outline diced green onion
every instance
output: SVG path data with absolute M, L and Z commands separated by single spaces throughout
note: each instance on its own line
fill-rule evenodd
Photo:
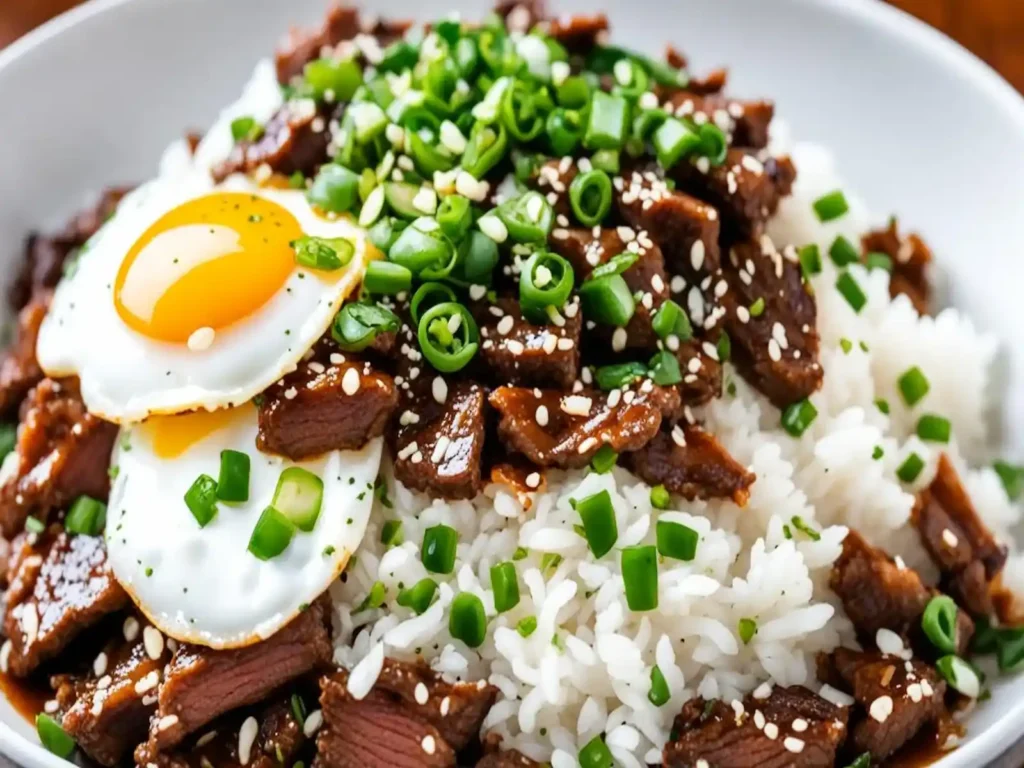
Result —
M 884 455 L 884 451 L 882 447 L 877 445 L 873 448 L 872 455 L 872 459 L 877 460 L 881 459 Z
M 657 550 L 662 556 L 683 561 L 692 561 L 695 556 L 699 540 L 699 535 L 697 531 L 681 523 L 664 520 L 658 520 L 656 524 L 656 534 Z
M 644 611 L 653 610 L 658 607 L 658 585 L 657 552 L 655 546 L 635 546 L 622 549 L 621 557 L 621 569 L 627 604 L 631 611 Z
M 578 756 L 579 765 L 583 768 L 612 768 L 614 763 L 612 755 L 601 735 L 596 736 L 581 749 Z
M 561 563 L 563 558 L 560 554 L 554 553 L 544 553 L 541 559 L 540 570 L 546 576 L 548 576 L 550 571 L 555 570 Z
M 699 126 L 698 131 L 701 140 L 699 150 L 699 154 L 707 158 L 712 166 L 719 166 L 723 164 L 728 154 L 728 140 L 721 128 L 713 123 L 706 123 Z
M 815 243 L 801 247 L 798 251 L 798 257 L 804 277 L 809 278 L 822 272 L 822 262 L 819 248 Z
M 380 581 L 375 581 L 371 587 L 365 599 L 355 609 L 356 613 L 366 610 L 379 608 L 385 603 L 387 591 L 385 584 Z
M 683 379 L 678 360 L 668 349 L 661 349 L 649 360 L 649 372 L 653 381 L 660 386 L 669 386 L 681 383 Z
M 250 468 L 250 458 L 247 453 L 226 449 L 221 452 L 220 459 L 220 470 L 216 488 L 216 495 L 219 500 L 229 502 L 243 502 L 248 500 L 249 496 Z
M 890 414 L 890 406 L 887 400 L 883 398 L 879 398 L 875 400 L 875 404 L 877 408 L 882 414 L 886 415 Z
M 296 529 L 284 514 L 271 506 L 264 509 L 252 533 L 247 550 L 260 560 L 270 560 L 284 552 L 290 543 Z
M 37 534 L 42 533 L 45 529 L 45 524 L 39 519 L 31 515 L 26 518 L 24 527 L 27 532 Z
M 65 529 L 72 533 L 93 536 L 101 534 L 105 526 L 107 508 L 105 504 L 86 495 L 76 497 L 69 510 L 64 522 Z
M 317 475 L 301 467 L 289 467 L 284 469 L 279 477 L 272 500 L 271 506 L 287 518 L 296 527 L 306 533 L 313 530 L 320 514 L 323 500 L 324 482 Z
M 958 644 L 957 639 L 957 620 L 958 608 L 955 602 L 949 596 L 939 595 L 932 598 L 928 603 L 922 615 L 921 624 L 924 633 L 935 647 L 940 651 L 946 654 L 956 653 Z
M 305 703 L 299 694 L 292 694 L 290 698 L 290 706 L 291 712 L 296 723 L 300 725 L 304 723 L 308 713 Z
M 648 694 L 648 700 L 657 707 L 661 707 L 668 702 L 671 696 L 668 686 L 663 674 L 658 666 L 654 665 L 651 670 L 650 677 L 650 688 Z
M 646 376 L 648 369 L 644 364 L 636 362 L 625 363 L 602 366 L 596 369 L 594 373 L 594 379 L 600 390 L 609 391 L 629 385 Z
M 433 306 L 422 315 L 418 324 L 417 335 L 420 348 L 425 358 L 434 368 L 443 373 L 453 373 L 465 367 L 477 352 L 479 333 L 475 320 L 466 308 L 457 302 L 448 302 Z
M 842 350 L 845 354 L 849 354 L 852 350 L 853 344 L 850 340 L 845 338 L 841 338 L 839 343 Z
M 598 474 L 603 474 L 608 472 L 616 465 L 618 458 L 618 454 L 610 445 L 606 444 L 601 446 L 591 459 L 591 469 Z
M 1000 671 L 1007 673 L 1018 672 L 1024 665 L 1024 628 L 1017 627 L 998 630 L 997 639 L 997 660 Z
M 615 150 L 598 150 L 591 156 L 591 163 L 593 168 L 604 171 L 609 174 L 618 174 L 621 169 L 620 153 Z
M 924 398 L 930 389 L 930 383 L 922 371 L 918 366 L 913 366 L 902 374 L 897 381 L 898 387 L 905 402 L 909 406 L 913 406 Z
M 692 327 L 686 311 L 674 300 L 668 298 L 658 309 L 652 319 L 652 328 L 659 337 L 665 339 L 672 335 L 676 336 L 681 341 L 686 341 L 692 338 Z
M 321 167 L 307 193 L 309 202 L 327 212 L 342 213 L 351 210 L 358 200 L 359 175 L 341 165 L 334 163 L 328 163 Z
M 251 116 L 242 116 L 235 119 L 231 122 L 230 128 L 233 140 L 237 143 L 243 141 L 255 141 L 263 134 L 263 127 Z
M 652 141 L 658 163 L 664 169 L 668 170 L 675 166 L 679 161 L 700 149 L 702 144 L 702 140 L 700 134 L 691 129 L 689 125 L 678 119 L 671 117 L 662 122 L 653 134 Z
M 520 592 L 517 573 L 513 562 L 506 561 L 491 567 L 490 572 L 495 609 L 499 614 L 512 609 L 520 603 Z
M 53 717 L 45 713 L 38 713 L 35 722 L 38 736 L 42 745 L 50 752 L 64 759 L 69 758 L 76 748 L 76 742 Z
M 814 421 L 819 413 L 809 398 L 788 405 L 783 411 L 781 422 L 783 429 L 794 437 L 800 437 Z
M 800 516 L 798 515 L 792 517 L 790 522 L 794 528 L 804 534 L 813 541 L 819 541 L 821 537 L 820 533 L 809 524 Z
M 636 263 L 639 258 L 639 254 L 627 250 L 612 257 L 605 262 L 599 265 L 593 269 L 587 279 L 590 280 L 596 280 L 604 277 L 622 274 Z
M 753 619 L 744 617 L 738 620 L 738 633 L 741 640 L 745 645 L 750 643 L 757 631 L 757 622 Z
M 625 326 L 635 311 L 635 301 L 629 288 L 622 275 L 614 274 L 584 281 L 578 290 L 585 315 L 596 322 L 614 326 Z
M 748 311 L 751 317 L 758 317 L 763 314 L 765 307 L 765 302 L 763 298 L 759 296 L 750 306 Z
M 561 308 L 569 298 L 574 284 L 574 274 L 572 266 L 565 258 L 547 251 L 539 250 L 533 254 L 522 268 L 519 287 L 521 311 L 530 322 L 542 324 L 548 321 L 548 307 Z
M 999 477 L 1010 501 L 1015 501 L 1019 499 L 1024 489 L 1024 467 L 1012 464 L 1005 461 L 999 460 L 993 463 L 993 468 Z
M 836 282 L 836 288 L 855 312 L 859 313 L 862 308 L 867 304 L 867 297 L 853 276 L 847 272 L 843 272 L 838 278 Z
M 599 225 L 610 211 L 612 200 L 612 184 L 609 175 L 601 170 L 592 170 L 587 172 L 578 174 L 573 180 L 569 189 L 569 196 L 572 209 L 577 219 L 587 227 L 593 227 Z
M 624 98 L 608 94 L 602 91 L 595 91 L 590 104 L 590 112 L 584 138 L 584 146 L 591 150 L 608 149 L 620 149 L 624 143 L 629 105 Z
M 397 217 L 385 216 L 378 220 L 368 229 L 367 236 L 373 245 L 385 253 L 389 252 L 391 248 L 407 225 L 407 222 Z
M 530 552 L 525 548 L 520 546 L 515 549 L 511 559 L 518 562 L 527 558 Z
M 893 260 L 888 254 L 879 252 L 869 252 L 865 258 L 865 264 L 870 269 L 882 269 L 891 273 L 893 270 Z
M 186 505 L 200 526 L 204 527 L 217 515 L 217 482 L 209 475 L 201 474 L 192 484 L 184 497 Z
M 460 195 L 447 195 L 441 202 L 436 214 L 436 218 L 446 236 L 453 242 L 460 242 L 469 230 L 473 220 L 470 202 L 467 198 Z
M 553 155 L 559 157 L 567 156 L 572 154 L 582 139 L 584 128 L 579 112 L 562 108 L 556 108 L 550 112 L 545 123 L 545 132 Z
M 445 284 L 437 282 L 424 282 L 414 293 L 410 303 L 410 314 L 414 322 L 418 324 L 422 314 L 437 304 L 455 302 L 457 298 L 453 290 Z
M 506 127 L 502 124 L 492 126 L 478 121 L 473 127 L 469 137 L 467 147 L 462 157 L 462 169 L 477 179 L 481 179 L 503 158 L 508 143 Z
M 848 239 L 839 234 L 835 239 L 830 247 L 829 252 L 830 257 L 837 267 L 843 267 L 859 261 L 859 253 L 857 249 Z
M 362 71 L 357 62 L 352 59 L 338 60 L 330 58 L 321 58 L 307 63 L 303 72 L 304 83 L 313 98 L 322 100 L 329 91 L 332 96 L 332 101 L 342 103 L 350 101 L 363 81 Z
M 530 637 L 536 630 L 538 622 L 536 617 L 531 615 L 523 618 L 516 624 L 516 631 L 524 638 Z
M 391 311 L 379 304 L 357 303 L 349 303 L 344 305 L 336 317 L 332 326 L 332 336 L 343 351 L 358 352 L 370 346 L 379 334 L 398 331 L 400 324 L 398 317 Z
M 851 763 L 846 766 L 846 768 L 871 768 L 872 762 L 872 752 L 865 752 L 860 755 Z
M 374 260 L 367 265 L 363 280 L 363 287 L 370 294 L 393 295 L 410 290 L 412 283 L 412 273 L 408 268 L 390 261 L 380 260 Z
M 606 489 L 576 502 L 576 512 L 580 515 L 588 545 L 595 558 L 601 558 L 612 549 L 618 539 L 618 532 L 615 514 L 610 495 Z
M 951 686 L 960 693 L 970 698 L 977 698 L 981 692 L 981 682 L 977 673 L 972 666 L 958 656 L 950 654 L 939 658 L 935 663 L 936 668 Z
M 439 524 L 425 530 L 421 550 L 421 559 L 428 572 L 440 574 L 451 574 L 454 569 L 458 539 L 458 534 L 455 529 L 445 525 Z
M 913 483 L 924 469 L 925 463 L 917 453 L 910 453 L 896 471 L 897 476 L 903 483 Z
M 532 191 L 502 203 L 495 210 L 496 214 L 506 226 L 510 238 L 519 243 L 540 243 L 546 240 L 551 230 L 554 219 L 554 213 L 548 200 L 540 192 Z
M 731 356 L 731 339 L 727 332 L 723 330 L 720 335 L 717 343 L 716 344 L 716 349 L 719 361 L 724 362 L 722 363 L 729 361 Z
M 948 443 L 951 436 L 951 423 L 947 418 L 932 414 L 926 414 L 921 416 L 917 424 L 916 430 L 919 437 L 923 440 L 934 442 Z
M 402 232 L 392 246 L 388 254 L 389 260 L 405 267 L 414 274 L 428 280 L 446 277 L 454 266 L 456 250 L 434 219 L 420 218 Z
M 388 72 L 399 73 L 406 69 L 410 69 L 419 61 L 419 53 L 418 48 L 404 39 L 400 39 L 384 48 L 383 57 L 377 65 L 378 72 Z
M 651 487 L 650 494 L 650 502 L 655 509 L 664 510 L 669 508 L 671 501 L 671 497 L 669 492 L 664 485 L 661 484 Z
M 814 201 L 813 206 L 815 212 L 819 220 L 824 223 L 834 220 L 844 215 L 849 210 L 849 206 L 842 191 L 836 190 L 821 197 Z
M 486 637 L 486 628 L 487 622 L 484 606 L 480 599 L 475 594 L 464 592 L 456 596 L 451 604 L 449 618 L 449 633 L 453 638 L 461 640 L 470 648 L 476 648 L 483 644 Z
M 396 600 L 399 605 L 413 610 L 417 615 L 421 615 L 429 608 L 438 587 L 437 582 L 428 577 L 421 580 L 411 587 L 400 590 Z
M 355 252 L 352 242 L 344 238 L 323 238 L 311 236 L 303 236 L 290 243 L 295 251 L 297 263 L 308 268 L 326 271 L 334 271 L 340 269 L 350 262 Z
M 504 91 L 499 110 L 500 117 L 512 138 L 520 142 L 527 143 L 538 137 L 545 127 L 545 119 L 539 107 L 535 92 L 522 80 L 515 79 Z
M 401 520 L 389 520 L 384 523 L 381 530 L 380 542 L 387 547 L 398 546 L 404 542 L 403 524 Z
M 399 216 L 411 220 L 419 218 L 424 213 L 413 203 L 422 188 L 418 184 L 391 181 L 383 184 L 385 200 L 392 211 Z
M 581 109 L 589 104 L 591 87 L 585 77 L 578 75 L 569 77 L 556 88 L 556 99 L 561 106 L 572 109 Z
M 0 460 L 6 457 L 15 448 L 17 441 L 17 426 L 9 423 L 0 424 Z

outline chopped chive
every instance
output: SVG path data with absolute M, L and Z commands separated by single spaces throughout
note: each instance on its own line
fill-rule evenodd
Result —
M 413 610 L 417 615 L 421 615 L 429 608 L 438 587 L 437 582 L 428 577 L 421 580 L 411 587 L 400 590 L 396 600 L 399 605 Z
M 997 660 L 999 669 L 1004 672 L 1018 672 L 1024 665 L 1024 628 L 1018 627 L 999 630 L 997 638 Z
M 69 510 L 64 523 L 66 530 L 73 533 L 94 536 L 101 534 L 105 525 L 107 508 L 105 504 L 84 494 L 75 499 Z
M 898 478 L 905 483 L 913 483 L 920 474 L 926 464 L 917 453 L 911 453 L 898 468 L 896 472 Z
M 875 404 L 877 408 L 882 414 L 886 415 L 890 415 L 890 406 L 887 400 L 883 398 L 879 398 L 875 400 Z
M 881 269 L 891 273 L 893 270 L 893 259 L 887 254 L 879 252 L 870 252 L 865 258 L 865 264 L 870 269 Z
M 610 445 L 606 444 L 601 446 L 591 460 L 591 467 L 594 472 L 598 474 L 603 474 L 608 472 L 616 465 L 618 458 L 618 454 Z
M 520 592 L 517 573 L 514 564 L 510 562 L 504 562 L 491 567 L 490 572 L 495 609 L 499 614 L 512 609 L 520 602 Z
M 439 524 L 425 530 L 421 550 L 421 557 L 423 564 L 429 572 L 441 574 L 451 574 L 454 569 L 458 539 L 458 533 L 451 527 Z
M 379 608 L 384 604 L 386 597 L 386 587 L 382 581 L 375 581 L 371 587 L 366 597 L 356 609 L 356 613 L 366 610 Z
M 843 296 L 854 311 L 858 313 L 867 304 L 867 298 L 860 286 L 856 281 L 848 272 L 843 272 L 836 281 L 836 288 Z
M 815 244 L 810 244 L 800 248 L 798 252 L 798 257 L 804 277 L 809 278 L 822 272 L 822 262 L 819 247 Z
M 477 648 L 483 643 L 486 637 L 486 628 L 487 622 L 484 607 L 479 597 L 472 593 L 462 592 L 455 597 L 450 607 L 449 620 L 449 632 L 453 638 L 461 640 L 471 648 Z
M 399 520 L 389 520 L 384 523 L 381 530 L 380 542 L 387 547 L 397 546 L 404 543 L 403 523 Z
M 848 212 L 849 206 L 844 194 L 839 190 L 835 190 L 815 200 L 813 204 L 813 208 L 819 220 L 823 223 L 831 221 L 841 217 Z
M 657 551 L 654 546 L 635 546 L 622 549 L 621 557 L 621 571 L 624 584 L 627 604 L 631 611 L 645 611 L 658 609 L 658 584 Z
M 653 508 L 663 510 L 668 509 L 671 499 L 669 492 L 664 485 L 660 484 L 651 488 L 650 495 L 650 501 Z
M 845 767 L 847 768 L 871 768 L 872 762 L 872 752 L 865 752 L 860 755 L 852 762 Z
M 783 532 L 784 538 L 788 540 L 792 540 L 793 536 L 791 528 L 788 524 L 783 524 Z
M 916 430 L 919 437 L 923 440 L 942 443 L 948 443 L 951 436 L 951 423 L 947 418 L 932 414 L 926 414 L 921 416 L 918 422 Z
M 609 552 L 613 547 L 618 537 L 616 518 L 610 495 L 607 490 L 603 490 L 598 493 L 584 498 L 577 503 L 576 510 L 581 517 L 588 545 L 595 557 L 599 559 Z
M 208 475 L 202 473 L 193 483 L 184 496 L 185 504 L 201 527 L 205 527 L 215 516 L 217 512 L 216 497 L 217 481 Z
M 757 631 L 757 622 L 753 619 L 744 617 L 738 620 L 738 631 L 740 638 L 745 645 L 750 643 Z
M 843 267 L 859 261 L 859 253 L 855 246 L 844 236 L 838 235 L 831 245 L 829 251 L 830 257 L 835 265 L 839 267 Z
M 872 452 L 872 460 L 878 460 L 882 458 L 884 454 L 884 451 L 882 447 L 876 444 Z
M 918 366 L 913 366 L 903 373 L 899 378 L 897 382 L 900 391 L 905 402 L 909 406 L 913 406 L 925 397 L 930 389 L 930 382 Z
M 1020 498 L 1022 492 L 1024 492 L 1024 466 L 1014 465 L 1002 460 L 999 460 L 993 463 L 993 468 L 999 477 L 1010 501 L 1015 501 Z
M 750 306 L 748 311 L 751 317 L 758 317 L 763 314 L 765 307 L 765 302 L 763 297 L 758 297 Z
M 808 398 L 785 407 L 782 414 L 781 423 L 786 432 L 795 437 L 800 437 L 814 421 L 819 413 Z
M 537 618 L 531 615 L 524 618 L 519 621 L 516 626 L 516 630 L 523 638 L 527 638 L 533 634 L 537 627 Z
M 683 561 L 692 561 L 695 556 L 699 540 L 699 534 L 693 529 L 681 523 L 663 520 L 658 520 L 656 524 L 656 534 L 657 550 L 662 556 Z
M 809 538 L 814 541 L 819 541 L 821 537 L 820 533 L 806 522 L 801 516 L 797 515 L 792 517 L 790 522 L 794 528 L 803 533 Z
M 216 489 L 217 499 L 228 502 L 243 502 L 248 500 L 249 496 L 250 470 L 250 458 L 247 453 L 231 450 L 222 450 L 220 456 L 220 471 Z
M 292 714 L 296 722 L 300 725 L 304 723 L 307 715 L 307 709 L 303 700 L 299 694 L 292 694 L 290 698 L 290 706 Z
M 650 677 L 650 687 L 648 695 L 649 701 L 657 707 L 661 707 L 670 700 L 670 693 L 666 679 L 658 666 L 654 665 L 651 670 Z

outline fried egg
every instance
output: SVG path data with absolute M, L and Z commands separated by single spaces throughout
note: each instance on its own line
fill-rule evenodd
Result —
M 256 451 L 257 409 L 248 404 L 233 409 L 154 418 L 123 430 L 113 457 L 116 473 L 108 506 L 105 537 L 112 573 L 151 622 L 170 637 L 216 648 L 240 647 L 270 637 L 336 580 L 362 540 L 370 513 L 382 450 L 382 438 L 375 439 L 358 451 L 334 451 L 300 464 Z M 323 492 L 319 515 L 308 531 L 296 528 L 283 553 L 263 560 L 250 552 L 250 539 L 265 509 L 272 504 L 282 471 L 298 466 L 322 480 Z M 218 502 L 214 516 L 202 527 L 184 497 L 201 474 L 217 479 L 223 450 L 241 451 L 249 456 L 248 501 L 234 503 Z
M 369 250 L 364 233 L 345 218 L 327 218 L 311 208 L 302 191 L 261 187 L 238 175 L 215 187 L 207 174 L 191 170 L 153 180 L 129 195 L 81 255 L 74 273 L 61 282 L 39 334 L 37 354 L 41 367 L 50 376 L 79 376 L 83 399 L 92 413 L 118 423 L 136 422 L 148 416 L 231 406 L 248 400 L 287 373 L 327 329 L 344 300 L 360 282 Z M 292 243 L 303 235 L 346 239 L 354 245 L 354 254 L 345 266 L 332 271 L 299 266 Z

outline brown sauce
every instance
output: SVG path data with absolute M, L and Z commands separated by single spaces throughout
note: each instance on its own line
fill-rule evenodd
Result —
M 885 762 L 886 768 L 923 768 L 933 765 L 956 749 L 941 747 L 951 737 L 962 737 L 964 733 L 962 726 L 948 717 L 936 727 L 928 728 L 918 735 Z
M 41 682 L 35 682 L 18 679 L 4 673 L 0 673 L 0 692 L 10 703 L 17 713 L 33 724 L 37 714 L 43 711 L 45 702 L 53 697 L 52 691 Z

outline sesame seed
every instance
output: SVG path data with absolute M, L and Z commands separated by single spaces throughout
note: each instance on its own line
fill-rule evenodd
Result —
M 575 342 L 569 338 L 563 337 L 558 339 L 557 344 L 557 348 L 562 351 L 566 351 L 570 350 L 575 346 Z
M 59 702 L 54 699 L 50 699 L 45 702 L 44 707 L 44 711 L 50 714 L 56 713 L 60 707 Z
M 539 426 L 547 426 L 549 419 L 548 408 L 544 405 L 537 406 L 535 417 Z
M 891 630 L 886 628 L 881 628 L 876 633 L 875 641 L 878 648 L 883 654 L 896 655 L 900 655 L 904 649 L 904 644 L 902 639 L 898 634 Z
M 776 339 L 773 338 L 768 341 L 768 353 L 771 360 L 778 363 L 782 358 L 780 345 Z
M 585 416 L 589 415 L 592 404 L 591 398 L 585 396 L 573 395 L 562 398 L 561 405 L 561 409 L 567 414 L 579 416 Z
M 303 724 L 303 732 L 306 737 L 310 738 L 315 735 L 320 728 L 323 722 L 323 715 L 321 709 L 316 709 L 308 715 Z
M 414 690 L 414 698 L 418 705 L 424 705 L 429 701 L 429 691 L 424 683 L 420 682 L 416 686 Z
M 705 258 L 705 247 L 703 241 L 699 240 L 696 240 L 691 247 L 690 256 L 692 268 L 696 271 L 702 268 Z
M 443 460 L 448 449 L 451 443 L 450 439 L 445 435 L 441 435 L 437 440 L 431 455 L 431 459 L 432 463 L 437 464 Z
M 360 378 L 357 368 L 349 368 L 342 377 L 342 389 L 345 394 L 349 396 L 355 395 L 360 390 Z
M 450 708 L 450 698 L 446 695 L 442 700 L 440 707 L 440 713 L 443 718 L 448 715 Z M 529 485 L 529 476 L 526 481 Z
M 756 700 L 764 700 L 770 697 L 774 686 L 767 682 L 764 682 L 755 689 L 752 695 Z
M 871 704 L 869 708 L 869 713 L 870 717 L 880 723 L 884 723 L 893 712 L 893 701 L 891 697 L 886 694 L 875 699 Z
M 106 672 L 108 664 L 108 655 L 104 652 L 100 652 L 95 659 L 93 663 L 93 671 L 95 676 L 98 677 L 102 676 Z
M 332 353 L 330 356 L 330 362 L 334 365 L 339 365 L 345 363 L 345 356 L 339 353 Z
M 178 716 L 171 714 L 163 717 L 158 721 L 157 726 L 158 731 L 162 732 L 176 725 L 179 721 Z
M 923 693 L 921 684 L 915 682 L 907 686 L 906 693 L 908 697 L 915 703 L 920 702 L 923 698 Z
M 486 285 L 474 284 L 469 287 L 469 295 L 472 300 L 477 301 L 481 299 L 486 295 L 487 289 Z
M 421 743 L 422 750 L 429 755 L 434 755 L 436 748 L 436 743 L 434 737 L 428 734 L 429 735 L 424 736 Z
M 500 335 L 506 335 L 514 328 L 514 320 L 512 316 L 508 315 L 499 320 L 496 329 Z
M 164 652 L 164 637 L 158 629 L 152 626 L 146 626 L 143 632 L 143 641 L 146 652 L 150 659 L 154 660 L 158 660 Z
M 153 689 L 156 688 L 159 683 L 159 674 L 155 669 L 136 682 L 134 688 L 135 692 L 141 694 Z M 109 676 L 105 679 L 109 680 Z
M 687 444 L 684 432 L 678 425 L 674 426 L 671 434 L 674 443 L 680 447 L 685 448 Z
M 764 729 L 764 733 L 768 738 L 773 740 L 777 739 L 778 735 L 778 726 L 774 723 L 769 722 L 765 725 Z
M 516 340 L 508 340 L 505 344 L 506 349 L 512 354 L 516 356 L 523 354 L 525 348 L 523 344 Z
M 283 394 L 286 399 L 290 400 L 294 399 L 297 395 L 297 389 L 294 387 L 290 387 L 285 390 Z
M 809 725 L 805 719 L 801 718 L 796 718 L 793 722 L 791 727 L 794 732 L 802 732 L 806 731 Z
M 798 754 L 803 751 L 805 744 L 803 740 L 793 737 L 786 737 L 783 742 L 783 745 L 787 751 Z
M 438 376 L 433 379 L 432 386 L 432 394 L 436 402 L 443 405 L 446 401 L 448 393 L 448 387 L 445 381 L 441 376 Z
M 591 436 L 582 441 L 578 448 L 578 453 L 582 455 L 586 453 L 595 446 L 598 442 L 597 438 Z
M 240 764 L 244 766 L 250 762 L 252 748 L 258 733 L 258 724 L 255 718 L 250 715 L 243 723 L 239 732 L 238 755 Z
M 612 338 L 612 350 L 618 352 L 624 350 L 628 340 L 628 335 L 626 329 L 622 327 L 618 327 L 613 333 Z
M 130 616 L 123 622 L 123 635 L 126 641 L 133 642 L 137 639 L 140 629 L 139 621 L 135 618 Z
M 537 488 L 540 484 L 541 477 L 538 472 L 533 472 L 526 476 L 525 482 L 527 486 L 531 488 Z
M 949 548 L 956 548 L 959 542 L 958 537 L 949 529 L 947 528 L 942 531 L 942 540 Z

